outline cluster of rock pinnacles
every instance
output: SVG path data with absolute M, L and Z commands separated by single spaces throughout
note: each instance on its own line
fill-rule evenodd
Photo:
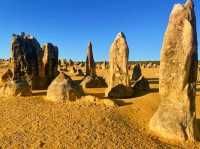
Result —
M 0 94 L 6 96 L 24 96 L 31 95 L 32 89 L 47 89 L 47 99 L 54 101 L 70 100 L 73 101 L 84 95 L 83 88 L 94 88 L 107 87 L 105 94 L 106 97 L 113 98 L 126 98 L 133 97 L 138 90 L 149 90 L 149 84 L 142 74 L 141 69 L 139 64 L 134 67 L 130 78 L 128 74 L 128 67 L 129 49 L 124 33 L 119 33 L 112 44 L 110 51 L 109 66 L 109 78 L 106 80 L 96 74 L 96 65 L 93 57 L 92 44 L 90 41 L 87 50 L 87 54 L 86 63 L 76 64 L 87 69 L 85 75 L 82 70 L 75 67 L 72 67 L 71 72 L 76 73 L 77 76 L 84 76 L 83 80 L 79 84 L 74 81 L 61 70 L 69 69 L 67 66 L 75 66 L 74 62 L 70 60 L 66 65 L 66 62 L 58 60 L 58 48 L 50 43 L 46 44 L 41 47 L 37 40 L 31 36 L 23 34 L 19 35 L 13 35 L 12 46 L 12 56 L 10 60 L 11 68 L 6 71 L 1 78 Z M 193 0 L 187 0 L 184 5 L 179 4 L 175 5 L 171 13 L 168 26 L 165 35 L 161 54 L 159 78 L 159 89 L 161 100 L 161 102 L 158 109 L 150 121 L 150 130 L 156 134 L 164 138 L 181 141 L 186 140 L 197 140 L 199 131 L 196 124 L 195 103 L 195 98 L 198 62 L 197 49 L 197 39 L 195 14 Z M 60 69 L 60 74 L 58 71 L 58 64 L 61 66 L 65 65 L 66 67 Z M 105 61 L 101 67 L 105 69 L 108 67 Z

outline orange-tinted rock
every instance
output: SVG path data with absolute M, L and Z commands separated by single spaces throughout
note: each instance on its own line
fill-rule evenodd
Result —
M 172 11 L 166 33 L 165 34 L 163 45 L 161 52 L 160 73 L 160 80 L 159 89 L 161 100 L 160 106 L 157 111 L 152 118 L 150 122 L 150 129 L 156 134 L 164 138 L 174 140 L 181 141 L 188 140 L 192 141 L 198 137 L 198 133 L 199 131 L 196 126 L 195 92 L 196 92 L 197 68 L 198 64 L 197 47 L 197 41 L 196 24 L 194 8 L 192 0 L 188 0 L 185 4 L 186 5 L 176 4 Z

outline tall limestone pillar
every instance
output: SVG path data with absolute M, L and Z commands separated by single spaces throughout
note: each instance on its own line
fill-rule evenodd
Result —
M 159 90 L 160 94 L 161 102 L 156 112 L 150 121 L 150 130 L 161 137 L 171 140 L 181 141 L 188 140 L 192 140 L 196 139 L 198 135 L 198 131 L 196 125 L 195 102 L 196 83 L 197 77 L 198 56 L 197 55 L 197 43 L 196 22 L 195 18 L 194 5 L 192 0 L 188 0 L 184 5 L 176 4 L 173 9 L 171 13 L 168 26 L 165 35 L 162 49 L 161 50 L 160 79 Z
M 105 96 L 113 98 L 127 98 L 132 96 L 133 95 L 133 91 L 129 86 L 128 66 L 129 49 L 128 46 L 125 36 L 123 33 L 119 33 L 112 44 L 110 51 L 110 55 L 109 66 L 110 64 L 108 87 L 106 91 Z
M 92 44 L 93 43 L 89 42 L 87 50 L 86 66 L 86 75 L 95 76 L 96 75 L 96 71 L 95 62 L 93 57 Z

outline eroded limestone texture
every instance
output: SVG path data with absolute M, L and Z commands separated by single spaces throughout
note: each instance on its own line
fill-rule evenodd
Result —
M 163 45 L 161 52 L 160 77 L 160 82 L 159 86 L 161 101 L 161 103 L 157 111 L 152 118 L 150 122 L 150 129 L 158 135 L 165 138 L 179 141 L 188 140 L 192 140 L 196 139 L 198 135 L 198 131 L 196 127 L 195 100 L 198 61 L 197 56 L 197 43 L 196 22 L 195 17 L 194 6 L 192 0 L 188 0 L 184 5 L 178 4 L 175 5 L 172 11 L 166 33 L 165 34 Z

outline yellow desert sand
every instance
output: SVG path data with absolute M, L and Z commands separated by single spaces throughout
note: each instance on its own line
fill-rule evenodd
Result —
M 9 59 L 0 59 L 0 149 L 38 149 L 42 148 L 51 149 L 177 149 L 179 148 L 192 149 L 200 148 L 200 78 L 198 74 L 200 67 L 198 64 L 198 41 L 197 34 L 199 34 L 198 26 L 196 21 L 195 6 L 193 0 L 186 0 L 184 4 L 175 4 L 171 12 L 166 30 L 164 35 L 162 47 L 160 51 L 160 59 L 156 56 L 157 61 L 148 61 L 131 61 L 133 58 L 130 52 L 133 48 L 133 43 L 129 44 L 124 32 L 119 32 L 113 41 L 110 48 L 108 61 L 100 62 L 95 62 L 93 54 L 93 41 L 89 42 L 86 52 L 86 62 L 80 61 L 80 54 L 75 61 L 64 59 L 63 51 L 59 49 L 57 45 L 48 42 L 42 45 L 39 42 L 34 36 L 23 32 L 20 34 L 13 34 L 11 42 L 11 54 Z M 153 19 L 161 20 L 161 16 L 157 17 L 148 16 L 154 23 L 155 28 L 160 28 L 163 22 L 157 23 Z M 131 30 L 126 27 L 115 28 L 112 24 L 114 30 L 122 29 L 127 32 Z M 152 37 L 148 37 L 149 43 L 142 39 L 142 41 L 146 45 L 151 45 Z M 103 54 L 105 52 L 99 50 L 95 55 Z M 140 43 L 140 47 L 135 46 L 139 51 L 144 45 Z M 62 30 L 57 22 L 56 29 Z M 70 51 L 66 51 L 69 57 L 73 57 L 70 53 Z M 75 47 L 71 48 L 72 51 L 78 52 Z M 148 55 L 147 48 L 143 57 Z M 88 36 L 84 34 L 84 38 L 88 40 Z M 51 22 L 47 28 L 50 31 Z M 100 59 L 107 59 L 105 55 Z M 96 41 L 94 37 L 95 48 L 96 50 Z M 68 36 L 71 40 L 74 36 Z M 52 16 L 53 20 L 58 18 Z M 116 18 L 121 21 L 126 19 L 122 19 Z M 139 38 L 134 41 L 141 41 Z M 68 49 L 61 46 L 61 49 Z M 149 8 L 149 3 L 145 3 Z M 27 18 L 32 18 L 31 14 Z M 9 24 L 16 24 L 15 20 L 14 22 Z M 124 8 L 123 4 L 120 8 Z M 46 36 L 51 37 L 47 33 Z M 154 44 L 158 44 L 156 40 Z M 153 46 L 149 50 L 154 49 Z M 152 51 L 148 51 L 153 55 Z M 136 25 L 136 30 L 139 29 Z M 44 41 L 44 35 L 42 39 Z
M 158 91 L 158 80 L 159 68 L 144 68 L 142 71 L 145 77 L 149 80 L 151 89 L 149 92 L 142 92 L 137 94 L 136 97 L 130 99 L 107 101 L 104 97 L 105 88 L 88 89 L 84 90 L 87 94 L 94 95 L 100 99 L 89 96 L 82 97 L 82 99 L 75 102 L 52 103 L 46 100 L 46 90 L 40 90 L 34 91 L 32 97 L 23 97 L 1 98 L 0 107 L 0 148 L 7 148 L 11 149 L 16 148 L 54 148 L 58 149 L 65 148 L 100 148 L 98 149 L 107 148 L 133 148 L 142 149 L 146 148 L 150 149 L 169 148 L 200 148 L 200 144 L 198 143 L 187 142 L 183 144 L 178 144 L 175 142 L 168 142 L 157 137 L 156 137 L 149 132 L 148 125 L 150 119 L 157 109 L 160 102 Z M 200 116 L 199 88 L 196 96 L 197 100 L 197 120 Z M 107 71 L 97 69 L 97 73 L 101 76 L 107 75 Z M 6 65 L 2 62 L 0 71 L 1 73 L 7 69 Z M 82 77 L 72 77 L 74 79 L 79 81 Z

